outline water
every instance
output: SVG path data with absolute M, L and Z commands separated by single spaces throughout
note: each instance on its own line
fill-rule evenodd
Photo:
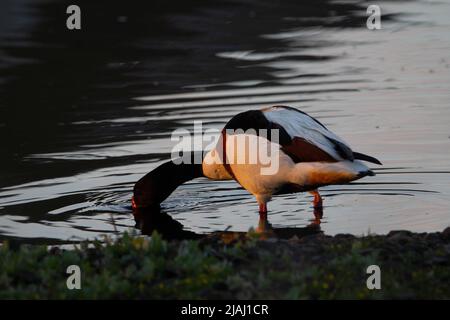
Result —
M 244 110 L 282 104 L 298 107 L 314 116 L 347 141 L 355 150 L 378 157 L 385 166 L 374 168 L 377 174 L 348 185 L 322 187 L 325 207 L 320 229 L 327 234 L 350 233 L 359 235 L 367 232 L 386 233 L 391 230 L 438 231 L 450 225 L 450 55 L 450 3 L 446 1 L 381 1 L 383 30 L 371 31 L 365 28 L 367 4 L 322 0 L 313 7 L 294 1 L 286 1 L 282 7 L 267 1 L 189 1 L 165 3 L 156 0 L 150 8 L 138 4 L 129 7 L 81 2 L 83 30 L 75 32 L 65 29 L 65 4 L 55 1 L 6 1 L 2 2 L 0 18 L 0 132 L 2 151 L 0 161 L 0 238 L 35 243 L 63 243 L 123 232 L 135 226 L 130 207 L 131 190 L 136 180 L 168 158 L 175 143 L 169 139 L 176 128 L 192 129 L 194 120 L 203 120 L 203 128 L 220 128 L 233 115 Z M 258 225 L 257 206 L 252 196 L 233 182 L 215 182 L 199 179 L 179 187 L 162 205 L 164 225 L 193 235 L 223 230 L 245 231 Z M 269 219 L 274 228 L 300 231 L 312 223 L 311 197 L 306 194 L 277 196 L 269 205 Z

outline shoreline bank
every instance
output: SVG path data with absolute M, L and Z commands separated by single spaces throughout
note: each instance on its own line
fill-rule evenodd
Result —
M 82 243 L 73 250 L 66 250 L 38 245 L 22 245 L 13 249 L 5 242 L 0 249 L 0 299 L 222 299 L 450 299 L 450 227 L 441 232 L 429 233 L 415 233 L 407 231 L 393 231 L 386 235 L 369 235 L 360 237 L 344 234 L 329 236 L 320 233 L 308 235 L 301 238 L 295 236 L 288 240 L 262 236 L 253 232 L 245 233 L 226 232 L 213 234 L 199 240 L 165 241 L 156 232 L 149 238 L 125 234 L 120 239 Z M 81 290 L 69 290 L 66 283 L 69 276 L 66 269 L 71 265 L 79 266 L 81 274 Z M 367 279 L 372 275 L 366 271 L 373 265 L 380 267 L 381 289 L 368 290 Z

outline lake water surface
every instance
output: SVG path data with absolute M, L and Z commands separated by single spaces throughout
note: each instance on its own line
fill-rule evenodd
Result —
M 68 31 L 65 27 L 65 3 L 46 1 L 2 1 L 0 17 L 0 135 L 2 150 L 0 161 L 0 239 L 15 239 L 27 242 L 58 243 L 92 239 L 106 233 L 123 232 L 134 226 L 130 205 L 133 184 L 142 176 L 170 157 L 171 148 L 177 143 L 170 139 L 173 129 L 182 128 L 192 130 L 194 121 L 202 120 L 204 129 L 221 128 L 235 113 L 276 104 L 295 106 L 317 118 L 349 143 L 353 149 L 377 157 L 385 165 L 372 167 L 377 175 L 349 184 L 321 188 L 325 207 L 320 229 L 327 234 L 350 233 L 358 235 L 369 232 L 382 233 L 400 229 L 423 232 L 443 230 L 450 222 L 450 1 L 379 1 L 382 11 L 382 29 L 370 31 L 365 26 L 367 2 L 317 1 L 316 7 L 307 6 L 308 1 L 286 1 L 282 7 L 267 1 L 214 1 L 154 2 L 151 7 L 135 6 L 128 8 L 81 2 L 83 20 L 82 31 Z M 258 224 L 257 206 L 253 197 L 234 182 L 220 182 L 198 179 L 179 187 L 162 205 L 163 211 L 184 226 L 185 230 L 201 233 L 224 230 L 245 231 Z M 310 194 L 276 196 L 269 204 L 269 220 L 275 228 L 303 228 L 313 219 Z

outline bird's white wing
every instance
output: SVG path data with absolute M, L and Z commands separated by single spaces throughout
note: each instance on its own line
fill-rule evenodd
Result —
M 345 141 L 329 130 L 317 120 L 310 116 L 294 108 L 281 106 L 275 106 L 262 110 L 265 116 L 269 121 L 277 124 L 285 129 L 292 139 L 299 138 L 308 142 L 319 148 L 338 161 L 343 160 L 353 160 L 353 152 Z

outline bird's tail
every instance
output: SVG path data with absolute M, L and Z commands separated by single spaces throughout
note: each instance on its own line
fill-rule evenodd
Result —
M 361 153 L 357 152 L 353 152 L 354 159 L 362 160 L 365 161 L 373 163 L 380 165 L 382 165 L 382 163 L 377 159 L 368 155 Z

